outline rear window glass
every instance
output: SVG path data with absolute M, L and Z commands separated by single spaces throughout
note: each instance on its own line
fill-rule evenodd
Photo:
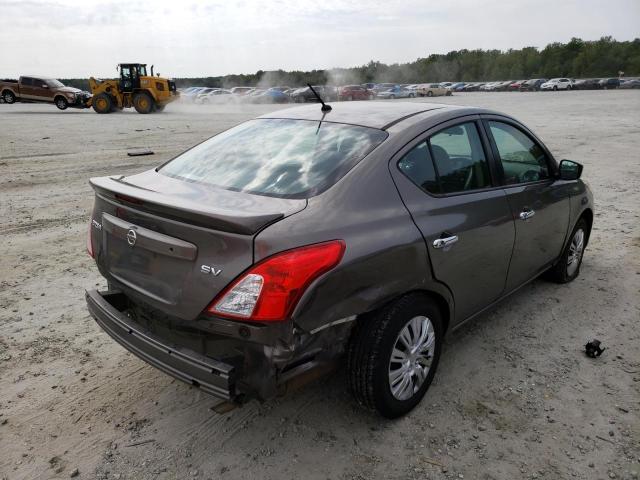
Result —
M 334 184 L 349 170 L 384 140 L 387 136 L 386 132 L 375 129 L 336 123 L 285 119 L 258 119 L 246 122 L 211 138 L 174 159 L 160 168 L 160 173 L 183 180 L 207 184 L 231 190 L 287 198 L 306 198 L 319 194 Z

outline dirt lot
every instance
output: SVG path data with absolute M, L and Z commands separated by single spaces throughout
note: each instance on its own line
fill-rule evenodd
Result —
M 112 341 L 87 314 L 83 295 L 86 288 L 105 285 L 85 250 L 88 213 L 93 201 L 87 178 L 116 173 L 128 174 L 150 168 L 224 128 L 279 106 L 222 107 L 169 106 L 164 114 L 145 116 L 131 112 L 100 116 L 91 111 L 60 111 L 45 105 L 0 105 L 0 233 L 4 252 L 0 257 L 0 479 L 60 478 L 141 479 L 151 478 L 392 479 L 639 478 L 640 462 L 640 91 L 606 91 L 602 92 L 459 94 L 441 102 L 487 106 L 515 115 L 536 131 L 558 157 L 582 161 L 597 204 L 594 230 L 579 279 L 564 287 L 538 280 L 448 338 L 438 374 L 428 395 L 414 412 L 399 421 L 385 421 L 357 407 L 346 390 L 342 370 L 287 397 L 261 404 L 253 402 L 223 415 L 212 410 L 216 400 L 153 369 Z M 583 355 L 584 343 L 597 336 L 608 350 L 596 361 Z M 154 156 L 128 157 L 125 152 L 135 148 L 152 148 Z

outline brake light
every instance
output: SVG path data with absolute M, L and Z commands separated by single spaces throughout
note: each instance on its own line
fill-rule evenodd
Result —
M 345 249 L 345 243 L 340 239 L 289 250 L 276 254 L 260 262 L 239 277 L 211 303 L 205 312 L 219 316 L 252 321 L 269 322 L 286 320 L 308 286 L 321 275 L 335 267 L 342 259 Z
M 93 247 L 92 242 L 92 218 L 90 218 L 89 221 L 87 237 L 87 246 L 86 244 L 88 254 L 93 258 L 95 258 L 94 255 Z

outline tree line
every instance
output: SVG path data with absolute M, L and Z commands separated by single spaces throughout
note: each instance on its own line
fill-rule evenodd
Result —
M 609 36 L 594 41 L 587 41 L 574 37 L 567 43 L 551 43 L 541 49 L 534 47 L 506 50 L 458 50 L 443 54 L 433 54 L 408 63 L 387 64 L 373 60 L 359 67 L 304 71 L 258 71 L 252 74 L 237 74 L 212 77 L 174 78 L 178 87 L 195 86 L 229 88 L 235 86 L 255 86 L 266 87 L 279 85 L 298 86 L 308 83 L 334 85 L 389 82 L 398 83 L 420 83 L 450 81 L 488 81 L 562 77 L 579 78 L 604 77 L 617 77 L 621 71 L 627 76 L 640 76 L 640 37 L 630 41 L 618 41 Z M 62 83 L 88 90 L 88 79 L 66 79 Z

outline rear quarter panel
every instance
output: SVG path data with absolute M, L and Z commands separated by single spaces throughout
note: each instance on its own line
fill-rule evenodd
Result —
M 255 244 L 256 261 L 283 250 L 334 239 L 342 239 L 347 243 L 343 260 L 335 269 L 316 280 L 307 290 L 293 313 L 293 319 L 297 326 L 308 331 L 320 328 L 337 320 L 371 311 L 410 291 L 428 289 L 450 300 L 449 293 L 441 284 L 432 281 L 425 243 L 399 196 L 387 166 L 388 160 L 397 148 L 395 139 L 390 137 L 335 185 L 319 196 L 311 198 L 306 209 L 267 228 L 256 237 Z

